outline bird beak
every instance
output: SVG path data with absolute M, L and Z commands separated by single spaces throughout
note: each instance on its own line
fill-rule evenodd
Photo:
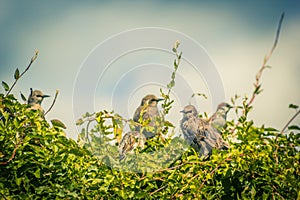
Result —
M 184 110 L 181 110 L 180 113 L 184 113 Z
M 46 98 L 51 96 L 50 95 L 43 95 L 42 98 Z
M 157 99 L 157 102 L 164 100 L 163 98 L 159 98 L 161 99 Z
M 227 106 L 229 109 L 234 108 L 234 107 L 228 104 L 227 105 Z

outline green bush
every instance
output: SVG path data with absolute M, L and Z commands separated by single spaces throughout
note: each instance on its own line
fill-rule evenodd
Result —
M 96 199 L 151 198 L 170 199 L 174 198 L 191 199 L 199 198 L 208 199 L 267 199 L 274 198 L 295 199 L 299 198 L 300 180 L 299 152 L 295 148 L 299 143 L 299 126 L 290 126 L 289 134 L 280 134 L 276 129 L 261 127 L 255 127 L 252 121 L 240 117 L 238 125 L 231 120 L 224 131 L 224 136 L 229 135 L 234 128 L 240 143 L 231 143 L 231 148 L 227 151 L 219 151 L 215 150 L 209 160 L 201 160 L 192 149 L 186 151 L 173 163 L 168 167 L 152 172 L 139 173 L 122 171 L 104 164 L 106 158 L 100 158 L 92 155 L 85 147 L 81 147 L 74 141 L 65 137 L 63 130 L 58 127 L 51 127 L 40 115 L 37 111 L 27 111 L 27 105 L 20 104 L 12 95 L 5 96 L 1 94 L 0 114 L 1 118 L 0 123 L 0 194 L 3 199 Z M 117 147 L 110 145 L 111 150 Z

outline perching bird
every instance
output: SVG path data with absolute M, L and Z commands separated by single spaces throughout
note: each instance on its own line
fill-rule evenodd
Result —
M 144 134 L 146 138 L 150 138 L 154 136 L 155 134 L 155 130 L 156 126 L 155 122 L 157 117 L 159 117 L 159 113 L 157 105 L 159 101 L 164 100 L 158 98 L 154 95 L 152 94 L 148 94 L 142 99 L 141 104 L 136 110 L 134 114 L 133 121 L 139 123 L 146 120 L 150 120 L 149 125 L 147 126 L 154 127 L 154 131 L 150 131 L 144 130 L 143 133 Z M 141 128 L 140 124 L 139 126 L 138 124 L 135 129 L 135 130 L 139 132 Z M 142 113 L 142 117 L 141 115 Z M 140 120 L 141 118 L 141 122 Z
M 193 105 L 189 105 L 184 107 L 184 108 L 181 112 L 183 113 L 183 117 L 181 121 L 181 128 L 184 135 L 184 137 L 191 146 L 192 147 L 201 155 L 198 156 L 202 156 L 206 157 L 210 155 L 212 151 L 212 149 L 216 147 L 217 148 L 215 140 L 211 138 L 211 132 L 214 130 L 210 127 L 209 122 L 205 120 L 200 118 L 196 109 Z
M 44 114 L 44 110 L 41 106 L 41 104 L 44 98 L 49 97 L 50 97 L 49 95 L 45 95 L 39 90 L 35 90 L 33 91 L 31 87 L 30 89 L 30 94 L 28 98 L 28 102 L 27 102 L 30 107 L 29 109 L 32 110 L 40 110 L 42 114 L 43 112 Z
M 131 153 L 132 151 L 138 147 L 143 148 L 146 140 L 145 136 L 141 133 L 136 131 L 131 131 L 133 132 L 127 132 L 122 139 L 119 146 L 119 158 L 120 160 L 124 159 L 127 153 Z
M 219 130 L 224 127 L 225 123 L 226 125 L 226 120 L 228 111 L 233 107 L 227 103 L 223 103 L 225 102 L 219 104 L 215 113 L 210 117 L 209 121 L 212 126 L 218 130 Z
M 228 149 L 229 145 L 223 139 L 219 131 L 215 128 L 213 126 L 210 121 L 200 118 L 196 109 L 193 105 L 189 105 L 185 107 L 181 112 L 183 113 L 183 117 L 181 121 L 181 128 L 185 138 L 191 145 L 195 150 L 199 152 L 200 156 L 208 157 L 211 153 L 213 148 L 222 149 Z M 219 107 L 223 107 L 223 105 Z
M 227 103 L 223 103 L 225 102 L 219 104 L 216 111 L 208 120 L 210 125 L 214 131 L 212 131 L 211 137 L 216 141 L 217 145 L 220 149 L 227 149 L 231 146 L 225 141 L 224 141 L 221 135 L 222 134 L 221 129 L 225 126 L 226 122 L 227 115 L 228 111 L 233 107 Z

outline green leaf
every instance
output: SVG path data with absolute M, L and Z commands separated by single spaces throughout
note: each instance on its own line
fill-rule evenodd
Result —
M 3 81 L 2 80 L 2 85 L 5 91 L 8 91 L 9 89 L 9 87 L 7 83 Z
M 166 120 L 165 122 L 165 126 L 170 127 L 175 127 L 172 123 Z
M 258 85 L 255 89 L 254 92 L 255 94 L 259 94 L 262 90 L 260 90 L 261 86 L 262 85 Z
M 182 55 L 182 52 L 181 52 L 178 57 L 178 59 L 181 59 Z
M 266 128 L 263 130 L 270 132 L 278 132 L 278 130 L 274 128 L 270 127 Z
M 298 109 L 300 107 L 298 105 L 291 104 L 290 103 L 289 108 L 295 109 Z
M 20 186 L 22 179 L 23 178 L 16 178 L 15 180 L 17 185 Z
M 175 86 L 175 82 L 176 81 L 172 80 L 171 81 L 167 86 L 168 89 L 169 87 L 169 89 Z
M 175 59 L 174 58 L 174 63 L 173 64 L 175 68 L 175 70 L 178 66 L 177 60 Z
M 20 93 L 22 100 L 26 102 L 27 100 L 25 96 L 20 92 Z
M 79 126 L 83 124 L 84 122 L 84 120 L 80 118 L 80 120 L 79 118 L 76 122 L 76 125 Z
M 171 78 L 174 79 L 175 79 L 175 72 L 173 72 Z
M 295 125 L 291 125 L 293 126 L 289 126 L 288 129 L 289 130 L 300 130 L 300 127 Z
M 15 80 L 19 79 L 20 77 L 19 69 L 17 68 L 15 71 L 14 76 Z
M 34 175 L 36 178 L 40 178 L 40 169 L 38 168 L 34 173 Z
M 66 129 L 66 127 L 64 123 L 57 119 L 52 119 L 51 122 L 54 127 L 57 127 L 61 128 Z

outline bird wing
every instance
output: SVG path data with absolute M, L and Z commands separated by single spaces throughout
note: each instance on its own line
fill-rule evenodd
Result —
M 134 114 L 133 120 L 136 122 L 138 122 L 140 117 L 140 113 L 142 108 L 140 105 L 136 110 Z

